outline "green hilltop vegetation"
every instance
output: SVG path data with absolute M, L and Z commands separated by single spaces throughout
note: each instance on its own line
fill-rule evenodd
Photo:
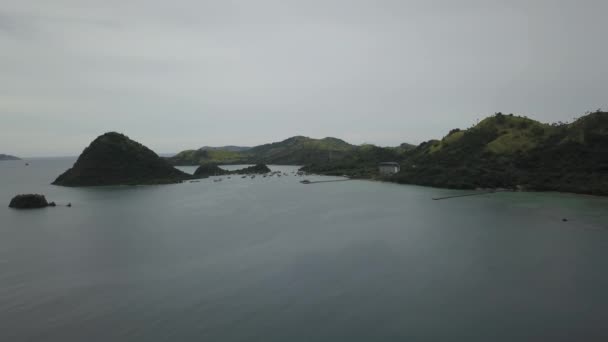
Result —
M 356 146 L 339 139 L 330 137 L 320 139 L 316 139 L 300 136 L 295 136 L 279 142 L 271 143 L 248 148 L 225 150 L 221 148 L 206 148 L 183 151 L 174 156 L 166 159 L 173 165 L 238 164 L 256 164 L 260 163 L 286 165 L 299 165 L 318 164 L 355 158 L 360 152 L 366 154 L 371 145 Z M 395 148 L 385 148 L 397 154 L 408 148 L 408 143 Z
M 392 149 L 396 151 L 398 153 L 402 153 L 410 150 L 416 147 L 416 145 L 414 145 L 407 143 L 403 143 L 396 147 L 392 147 Z
M 375 176 L 377 172 L 377 165 L 382 162 L 398 160 L 402 159 L 410 148 L 405 145 L 398 147 L 379 147 L 374 145 L 366 144 L 365 145 L 357 146 L 351 150 L 344 156 L 338 160 L 315 162 L 305 165 L 301 170 L 306 172 L 323 174 L 328 175 L 345 175 L 355 178 L 369 178 Z
M 236 151 L 216 149 L 206 149 L 193 150 L 186 150 L 179 153 L 174 156 L 166 158 L 169 163 L 173 165 L 186 166 L 193 166 L 207 164 L 236 164 L 242 162 L 243 156 L 242 152 Z
M 440 140 L 431 140 L 391 157 L 388 153 L 376 159 L 372 157 L 356 160 L 349 164 L 338 162 L 308 165 L 304 171 L 328 174 L 342 173 L 347 175 L 382 179 L 393 182 L 461 189 L 488 188 L 503 188 L 548 191 L 559 191 L 603 195 L 608 195 L 608 112 L 597 111 L 589 113 L 569 124 L 564 123 L 546 124 L 524 117 L 499 113 L 485 119 L 475 126 L 465 130 L 454 129 Z M 401 163 L 401 172 L 389 177 L 380 177 L 375 169 L 376 160 L 395 161 Z
M 280 142 L 257 146 L 245 152 L 246 157 L 249 162 L 256 163 L 279 164 L 288 164 L 301 165 L 311 163 L 317 161 L 328 161 L 341 158 L 355 147 L 342 140 L 335 138 L 314 139 L 301 136 L 295 136 Z
M 166 159 L 173 165 L 207 165 L 230 164 L 264 164 L 287 165 L 304 165 L 318 167 L 317 172 L 325 172 L 329 174 L 342 174 L 347 172 L 354 176 L 366 177 L 377 168 L 375 164 L 382 161 L 398 159 L 407 151 L 413 149 L 414 145 L 404 143 L 396 147 L 380 147 L 368 144 L 358 146 L 350 144 L 340 139 L 329 137 L 321 139 L 317 139 L 301 136 L 295 136 L 279 142 L 271 143 L 249 148 L 241 148 L 226 150 L 219 148 L 211 149 L 207 147 L 197 150 L 191 150 L 183 151 L 174 156 Z
M 245 151 L 249 149 L 251 149 L 251 147 L 229 145 L 227 146 L 214 147 L 212 146 L 205 146 L 199 149 L 204 150 L 220 150 L 227 151 L 240 152 Z

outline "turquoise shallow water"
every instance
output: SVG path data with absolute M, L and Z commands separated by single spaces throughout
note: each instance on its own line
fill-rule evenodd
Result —
M 356 181 L 302 185 L 297 177 L 243 179 L 239 177 L 163 186 L 88 188 L 54 187 L 48 184 L 75 161 L 68 159 L 33 159 L 27 168 L 23 162 L 0 162 L 0 223 L 0 341 L 496 341 L 608 341 L 608 274 L 605 267 L 608 256 L 608 198 L 548 193 L 504 193 L 439 201 L 430 198 L 460 192 L 447 190 L 364 181 Z M 14 193 L 42 192 L 58 204 L 72 202 L 73 208 L 60 207 L 24 212 L 6 208 Z M 290 173 L 294 167 L 273 167 Z

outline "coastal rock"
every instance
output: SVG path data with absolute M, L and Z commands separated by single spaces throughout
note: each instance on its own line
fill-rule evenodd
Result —
M 212 176 L 218 176 L 223 175 L 230 174 L 230 171 L 225 170 L 216 165 L 210 164 L 206 164 L 208 165 L 202 165 L 198 167 L 194 173 L 194 176 L 197 177 L 202 178 L 206 178 Z
M 46 199 L 44 195 L 36 194 L 21 194 L 23 195 L 18 195 L 14 197 L 11 201 L 9 205 L 10 208 L 21 209 L 27 209 L 44 208 L 50 205 L 49 204 Z M 54 207 L 54 203 L 52 201 L 53 205 Z
M 239 174 L 263 174 L 271 172 L 271 170 L 264 164 L 258 164 L 256 165 L 235 171 L 232 173 Z
M 272 171 L 264 164 L 259 164 L 238 170 L 230 171 L 223 169 L 216 165 L 206 164 L 208 165 L 202 165 L 194 172 L 194 176 L 200 178 L 206 178 L 210 176 L 232 175 L 235 174 L 246 174 L 250 175 L 255 174 L 264 174 Z
M 96 138 L 82 153 L 73 167 L 58 177 L 53 183 L 54 185 L 71 186 L 140 185 L 178 183 L 191 178 L 191 176 L 171 166 L 168 162 L 161 158 L 155 153 L 143 145 L 130 139 L 125 135 L 114 132 L 110 132 Z

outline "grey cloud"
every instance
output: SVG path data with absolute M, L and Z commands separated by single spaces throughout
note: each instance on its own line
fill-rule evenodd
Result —
M 119 130 L 163 153 L 205 145 L 249 145 L 279 140 L 297 134 L 319 137 L 338 136 L 354 143 L 393 145 L 406 141 L 415 143 L 444 135 L 450 128 L 471 126 L 479 118 L 497 111 L 520 113 L 544 121 L 569 120 L 587 110 L 608 106 L 606 80 L 607 70 L 604 19 L 608 3 L 601 1 L 391 1 L 333 0 L 319 1 L 67 1 L 13 1 L 2 6 L 0 17 L 0 127 L 11 134 L 0 134 L 0 152 L 27 155 L 76 154 L 95 136 L 109 130 Z

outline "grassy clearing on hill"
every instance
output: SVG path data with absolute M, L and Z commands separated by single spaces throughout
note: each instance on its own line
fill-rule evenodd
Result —
M 398 161 L 401 165 L 401 173 L 383 179 L 394 182 L 463 189 L 484 188 L 517 188 L 535 190 L 563 191 L 603 195 L 608 195 L 608 113 L 600 111 L 583 116 L 572 123 L 544 124 L 525 117 L 498 113 L 465 130 L 453 129 L 443 139 L 427 141 L 414 148 L 392 156 L 379 149 L 363 158 L 353 158 L 342 161 L 307 165 L 305 171 L 329 174 L 336 173 L 374 178 L 379 177 L 376 167 L 378 161 Z

